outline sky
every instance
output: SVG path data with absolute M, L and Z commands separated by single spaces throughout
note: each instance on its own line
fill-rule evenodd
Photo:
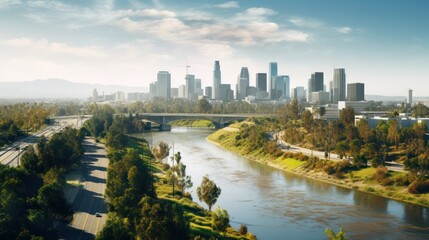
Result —
M 268 72 L 269 62 L 278 62 L 279 75 L 290 75 L 291 87 L 306 86 L 312 72 L 324 71 L 325 85 L 329 86 L 335 68 L 345 68 L 347 83 L 364 82 L 366 94 L 394 96 L 406 96 L 407 89 L 412 88 L 415 96 L 429 96 L 429 77 L 425 70 L 429 68 L 429 1 L 423 0 L 276 0 L 208 1 L 198 0 L 82 0 L 66 1 L 54 0 L 48 1 L 0 0 L 0 82 L 15 82 L 39 79 L 58 78 L 76 82 L 148 87 L 150 83 L 156 81 L 157 71 L 170 71 L 172 79 L 172 88 L 184 84 L 186 71 L 202 79 L 202 87 L 212 85 L 214 61 L 219 59 L 222 73 L 222 82 L 235 86 L 241 67 L 248 67 L 250 75 L 250 84 L 254 86 L 256 72 Z

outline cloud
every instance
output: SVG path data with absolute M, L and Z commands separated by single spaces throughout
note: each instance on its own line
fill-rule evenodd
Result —
M 345 27 L 341 27 L 335 28 L 336 31 L 343 34 L 347 34 L 351 33 L 353 29 L 349 27 L 343 26 Z
M 22 4 L 23 3 L 19 0 L 0 0 L 0 9 L 3 9 L 18 5 Z
M 275 14 L 275 13 L 272 9 L 264 8 L 250 8 L 246 10 L 246 14 L 250 15 L 251 16 L 269 16 Z
M 229 9 L 239 8 L 239 3 L 235 1 L 228 1 L 230 2 L 226 2 L 221 4 L 216 5 L 216 7 L 220 8 Z
M 317 28 L 322 26 L 325 25 L 321 22 L 313 19 L 309 19 L 300 17 L 293 17 L 289 19 L 289 23 L 290 22 L 296 26 L 301 27 Z
M 14 39 L 0 40 L 0 45 L 10 47 L 14 47 L 20 50 L 32 51 L 36 51 L 42 53 L 41 55 L 48 53 L 52 54 L 63 55 L 75 56 L 89 58 L 103 58 L 109 55 L 99 50 L 99 48 L 94 46 L 86 47 L 76 47 L 70 46 L 64 43 L 49 42 L 45 39 L 35 40 L 28 38 L 16 38 Z

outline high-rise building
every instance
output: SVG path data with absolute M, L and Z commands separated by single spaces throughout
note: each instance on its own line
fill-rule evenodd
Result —
M 352 84 L 347 84 L 347 101 L 364 101 L 365 99 L 364 84 L 362 83 L 350 83 Z
M 265 73 L 257 73 L 256 76 L 256 86 L 259 91 L 267 91 L 267 74 Z
M 273 96 L 272 100 L 273 99 L 277 100 L 281 98 L 284 99 L 289 99 L 290 97 L 290 81 L 289 76 L 284 75 L 280 75 L 275 77 L 274 76 L 275 82 L 275 83 L 273 91 L 272 90 Z
M 167 71 L 159 71 L 157 75 L 156 94 L 156 96 L 162 98 L 166 99 L 170 99 L 171 83 L 171 76 L 169 72 Z
M 152 96 L 156 96 L 157 92 L 157 86 L 156 82 L 152 82 L 151 84 L 150 82 L 150 90 L 149 92 Z
M 337 68 L 339 69 L 334 69 L 333 85 L 332 90 L 333 88 L 333 97 L 332 102 L 334 103 L 338 103 L 338 101 L 345 101 L 346 97 L 346 78 L 345 69 L 341 68 Z
M 212 97 L 215 99 L 219 99 L 219 87 L 221 84 L 221 76 L 220 63 L 219 61 L 215 61 L 214 65 L 213 78 L 213 86 Z
M 208 99 L 212 99 L 212 87 L 210 86 L 206 86 L 205 89 L 205 95 Z
M 171 88 L 170 95 L 171 98 L 178 98 L 178 88 Z
M 125 93 L 121 91 L 117 91 L 115 95 L 115 98 L 117 102 L 124 102 L 125 100 Z
M 233 91 L 231 89 L 231 85 L 229 84 L 222 84 L 220 85 L 219 86 L 219 94 L 220 98 L 217 100 L 221 100 L 225 102 L 231 101 L 233 98 Z
M 297 86 L 297 87 L 293 89 L 293 99 L 297 99 L 300 102 L 305 102 L 306 98 L 305 94 L 305 90 L 304 87 L 300 86 Z
M 178 98 L 186 99 L 187 98 L 186 91 L 186 85 L 180 85 L 178 89 Z
M 312 102 L 311 99 L 311 93 L 314 92 L 324 91 L 324 76 L 323 72 L 316 72 L 312 74 L 311 73 L 311 77 L 308 81 L 308 89 L 307 96 L 308 96 L 307 100 L 308 102 Z
M 278 74 L 278 69 L 277 62 L 270 62 L 269 65 L 269 86 L 270 92 L 269 90 L 270 96 L 270 98 L 273 99 L 275 98 L 274 90 L 275 86 L 275 78 Z
M 412 89 L 408 89 L 407 102 L 407 104 L 411 106 L 412 104 L 412 96 L 413 90 Z
M 195 75 L 193 75 L 187 74 L 185 80 L 186 78 L 186 85 L 185 94 L 185 98 L 189 99 L 193 99 L 192 98 L 195 92 Z
M 247 87 L 249 87 L 249 72 L 247 67 L 242 67 L 239 75 L 237 80 L 236 95 L 236 99 L 238 100 L 240 100 L 244 99 L 247 95 Z

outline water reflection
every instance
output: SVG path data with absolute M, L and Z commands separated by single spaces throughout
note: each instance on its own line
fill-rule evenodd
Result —
M 223 208 L 227 209 L 231 217 L 231 225 L 237 229 L 242 222 L 249 226 L 249 230 L 257 235 L 259 239 L 324 239 L 324 228 L 328 227 L 337 230 L 342 226 L 350 239 L 422 239 L 429 236 L 428 208 L 420 207 L 389 200 L 365 193 L 351 190 L 320 182 L 284 172 L 254 161 L 247 160 L 205 141 L 205 139 L 213 130 L 192 130 L 184 128 L 173 128 L 173 132 L 155 132 L 145 135 L 149 142 L 156 144 L 160 141 L 165 141 L 171 145 L 174 140 L 175 150 L 182 152 L 182 160 L 187 166 L 187 171 L 192 177 L 194 186 L 191 192 L 194 200 L 198 200 L 195 193 L 195 189 L 200 183 L 203 176 L 207 174 L 221 187 L 222 192 L 215 207 L 219 205 Z

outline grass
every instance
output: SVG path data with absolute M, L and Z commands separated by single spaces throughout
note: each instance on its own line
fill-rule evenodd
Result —
M 353 189 L 359 189 L 376 195 L 420 205 L 429 207 L 429 193 L 416 195 L 408 192 L 408 186 L 399 186 L 394 180 L 401 177 L 406 178 L 407 173 L 403 172 L 388 171 L 388 178 L 392 179 L 392 183 L 382 186 L 377 180 L 372 179 L 376 172 L 375 168 L 369 167 L 351 171 L 340 178 L 320 176 L 320 172 L 317 174 L 308 173 L 308 171 L 301 171 L 306 162 L 290 158 L 286 158 L 282 156 L 276 157 L 264 152 L 263 148 L 247 150 L 248 139 L 242 139 L 236 140 L 236 137 L 240 132 L 229 131 L 221 129 L 213 133 L 207 137 L 208 140 L 214 142 L 227 150 L 234 152 L 250 159 L 255 160 L 264 164 L 269 164 L 282 170 L 290 171 L 316 179 L 338 185 Z M 230 126 L 241 130 L 247 122 L 235 123 Z
M 190 199 L 185 197 L 180 198 L 180 193 L 176 187 L 174 197 L 172 195 L 172 186 L 168 182 L 162 169 L 163 165 L 161 163 L 152 161 L 152 166 L 154 173 L 154 184 L 157 196 L 161 199 L 173 202 L 181 206 L 184 212 L 185 216 L 187 216 L 190 222 L 190 230 L 192 238 L 195 236 L 200 236 L 207 239 L 213 238 L 216 239 L 256 239 L 253 235 L 249 233 L 246 235 L 241 235 L 233 228 L 228 228 L 226 234 L 221 234 L 215 231 L 211 227 L 211 213 Z M 151 157 L 151 155 L 145 140 L 132 137 L 128 137 L 127 148 L 134 148 L 141 154 L 145 162 L 148 164 Z
M 214 128 L 215 126 L 212 121 L 201 119 L 199 120 L 177 120 L 170 123 L 173 126 L 194 127 L 197 128 Z

